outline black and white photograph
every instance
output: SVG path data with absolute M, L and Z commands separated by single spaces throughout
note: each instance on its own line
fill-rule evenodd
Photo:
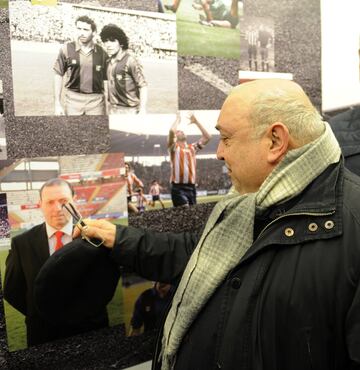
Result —
M 240 54 L 240 70 L 249 71 L 275 72 L 274 58 L 275 60 L 274 51 L 275 38 L 274 27 L 274 23 L 272 19 L 256 17 L 245 16 L 241 18 L 240 27 L 241 31 Z
M 28 1 L 19 1 L 9 2 L 11 49 L 14 95 L 15 116 L 84 115 L 170 113 L 177 110 L 177 56 L 175 15 L 155 12 L 100 6 L 98 2 L 87 1 L 77 4 L 59 1 L 56 6 L 33 5 Z

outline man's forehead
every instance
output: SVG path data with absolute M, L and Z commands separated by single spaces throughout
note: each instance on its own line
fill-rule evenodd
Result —
M 218 118 L 216 128 L 217 129 L 225 132 L 229 127 L 234 125 L 234 124 L 238 125 L 240 121 L 247 119 L 249 114 L 249 105 L 247 101 L 240 96 L 236 95 L 230 95 L 226 100 L 223 105 Z
M 91 29 L 91 24 L 87 23 L 88 22 L 77 21 L 76 23 L 76 27 L 89 30 Z
M 64 197 L 72 196 L 72 193 L 69 187 L 65 184 L 59 184 L 57 185 L 47 186 L 43 188 L 42 193 L 42 198 L 49 198 L 47 199 L 53 198 Z

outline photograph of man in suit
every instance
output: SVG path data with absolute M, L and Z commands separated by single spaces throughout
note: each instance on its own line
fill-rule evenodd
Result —
M 34 282 L 39 271 L 51 254 L 72 240 L 73 221 L 71 216 L 62 208 L 63 204 L 74 200 L 74 192 L 72 187 L 67 181 L 57 178 L 53 178 L 44 183 L 40 190 L 40 200 L 39 204 L 44 216 L 45 222 L 32 228 L 25 232 L 12 238 L 10 251 L 6 261 L 6 265 L 4 285 L 4 297 L 10 304 L 24 315 L 27 332 L 27 345 L 31 346 L 74 335 L 83 332 L 108 326 L 108 318 L 106 308 L 98 315 L 85 322 L 69 326 L 63 325 L 59 326 L 51 324 L 42 318 L 37 311 L 34 301 L 33 294 Z

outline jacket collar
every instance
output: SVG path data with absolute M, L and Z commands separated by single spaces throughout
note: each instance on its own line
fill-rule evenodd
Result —
M 242 259 L 240 263 L 242 263 L 248 259 L 271 245 L 293 245 L 317 239 L 328 239 L 342 234 L 342 212 L 341 212 L 343 200 L 343 187 L 344 167 L 342 158 L 339 163 L 331 165 L 322 172 L 301 194 L 294 198 L 269 210 L 267 214 L 267 224 Z M 316 232 L 309 230 L 309 224 L 316 224 L 317 228 Z M 286 233 L 287 229 L 291 229 L 294 233 Z
M 343 159 L 339 163 L 330 165 L 311 183 L 307 186 L 303 192 L 293 200 L 288 201 L 282 205 L 278 205 L 277 209 L 289 213 L 323 213 L 335 211 L 339 204 L 343 178 L 343 170 L 344 172 Z

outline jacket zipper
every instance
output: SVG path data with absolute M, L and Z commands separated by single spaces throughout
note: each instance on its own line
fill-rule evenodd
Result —
M 336 212 L 335 211 L 334 209 L 333 211 L 324 213 L 302 212 L 286 214 L 279 216 L 279 217 L 272 221 L 263 228 L 259 234 L 257 238 L 258 240 L 262 234 L 273 224 L 279 220 L 286 217 L 295 216 L 304 216 L 302 215 L 311 216 L 325 216 L 332 215 Z

